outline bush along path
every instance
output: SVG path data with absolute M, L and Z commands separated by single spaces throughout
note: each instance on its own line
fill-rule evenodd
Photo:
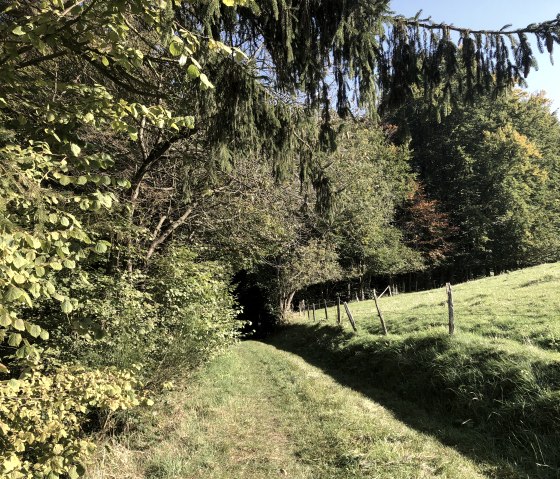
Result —
M 97 461 L 89 471 L 89 479 L 130 478 L 269 478 L 280 477 L 303 478 L 446 478 L 521 477 L 508 465 L 468 456 L 436 439 L 431 433 L 425 434 L 396 419 L 393 411 L 368 397 L 340 384 L 320 369 L 308 363 L 299 356 L 268 344 L 249 341 L 239 344 L 201 369 L 185 388 L 171 392 L 150 414 L 141 418 L 135 431 L 99 450 Z M 431 425 L 431 418 L 409 403 L 406 408 L 419 420 Z M 481 438 L 472 430 L 471 444 L 481 443 Z

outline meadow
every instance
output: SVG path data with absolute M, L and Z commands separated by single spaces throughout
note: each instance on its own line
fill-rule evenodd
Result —
M 509 339 L 525 345 L 533 345 L 550 351 L 560 351 L 560 263 L 551 263 L 524 269 L 496 276 L 453 285 L 456 334 L 469 333 L 490 339 Z M 432 331 L 447 331 L 448 319 L 447 297 L 445 287 L 421 292 L 382 297 L 379 302 L 389 333 L 400 335 Z M 377 312 L 373 301 L 352 301 L 349 306 L 354 317 L 362 330 L 375 334 L 380 331 Z M 333 322 L 336 317 L 336 307 L 330 307 L 327 314 Z M 316 320 L 324 321 L 324 309 L 317 309 Z M 349 325 L 343 308 L 340 309 L 344 327 Z

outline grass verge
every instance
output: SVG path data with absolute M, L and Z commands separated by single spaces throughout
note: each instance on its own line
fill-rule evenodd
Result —
M 346 384 L 367 394 L 368 388 L 375 387 L 373 399 L 379 400 L 378 391 L 382 390 L 425 409 L 443 419 L 437 435 L 443 438 L 449 436 L 449 429 L 467 429 L 478 434 L 494 447 L 493 455 L 517 468 L 519 477 L 560 477 L 560 354 L 502 339 L 491 340 L 466 333 L 453 337 L 435 331 L 400 336 L 394 335 L 383 337 L 365 332 L 354 334 L 334 326 L 294 324 L 287 327 L 271 341 L 276 347 L 298 354 L 307 361 L 320 367 L 342 384 Z M 405 410 L 400 409 L 400 414 L 409 424 L 422 430 Z M 470 444 L 474 456 L 480 459 L 486 455 L 486 451 Z

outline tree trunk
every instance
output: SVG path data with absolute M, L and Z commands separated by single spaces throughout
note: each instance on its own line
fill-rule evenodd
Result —
M 287 321 L 289 313 L 292 309 L 292 304 L 293 298 L 296 292 L 297 291 L 293 291 L 283 295 L 281 295 L 280 301 L 280 313 L 282 322 Z

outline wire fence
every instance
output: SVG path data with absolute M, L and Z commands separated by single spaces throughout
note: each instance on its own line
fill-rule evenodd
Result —
M 442 308 L 435 312 L 429 312 L 422 310 L 417 312 L 391 311 L 389 318 L 389 323 L 398 323 L 402 332 L 402 322 L 420 321 L 420 325 L 423 320 L 433 321 L 428 327 L 448 325 L 450 335 L 455 333 L 455 312 L 456 306 L 453 300 L 453 291 L 450 283 L 447 283 L 443 295 L 441 290 L 432 290 L 426 294 L 428 302 L 423 303 L 422 307 Z M 341 295 L 337 295 L 337 299 L 315 299 L 310 301 L 303 299 L 299 302 L 298 309 L 300 316 L 306 316 L 311 321 L 331 320 L 334 313 L 337 324 L 341 325 L 347 318 L 354 331 L 358 331 L 352 311 L 355 305 L 361 303 L 358 293 L 352 296 L 345 295 L 347 301 L 343 300 Z M 513 318 L 538 318 L 542 315 L 536 311 L 530 311 L 519 313 L 507 310 L 499 313 L 482 309 L 474 312 L 469 306 L 468 316 L 486 317 L 490 321 L 497 321 Z M 398 293 L 391 286 L 387 286 L 379 295 L 375 289 L 364 291 L 361 296 L 375 301 L 375 308 L 370 312 L 379 318 L 382 334 L 387 335 L 387 326 L 382 308 L 378 301 L 384 296 L 394 296 Z
M 299 302 L 298 308 L 300 316 L 307 316 L 309 320 L 318 321 L 318 316 L 324 314 L 325 320 L 329 321 L 329 308 L 336 307 L 336 318 L 337 324 L 341 325 L 345 315 L 348 319 L 353 329 L 357 333 L 357 326 L 349 305 L 352 301 L 342 301 L 339 295 L 335 301 L 331 300 L 323 299 L 317 302 L 308 302 L 304 299 Z M 455 309 L 453 297 L 453 292 L 451 284 L 447 282 L 446 287 L 446 299 L 443 304 L 447 304 L 447 323 L 450 335 L 455 334 Z M 374 301 L 381 328 L 382 334 L 387 335 L 388 331 L 379 301 L 386 294 L 392 296 L 395 294 L 390 285 L 378 295 L 374 288 L 371 292 L 371 296 Z M 427 316 L 442 318 L 441 312 L 431 314 L 422 314 L 423 318 Z M 355 300 L 358 304 L 361 301 L 356 293 Z M 362 292 L 362 299 L 365 295 Z

